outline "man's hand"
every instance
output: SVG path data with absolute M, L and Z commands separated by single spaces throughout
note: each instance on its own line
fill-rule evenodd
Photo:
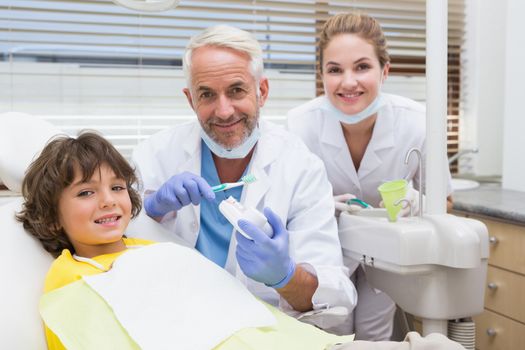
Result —
M 199 205 L 202 199 L 211 200 L 215 199 L 215 195 L 210 186 L 202 177 L 188 172 L 184 172 L 173 176 L 168 180 L 155 192 L 148 196 L 144 200 L 144 207 L 149 217 L 162 217 L 169 212 L 178 210 L 191 203 L 195 205 Z
M 239 227 L 249 235 L 254 241 L 248 239 L 239 233 L 236 233 L 237 243 L 236 255 L 238 263 L 245 275 L 270 287 L 276 288 L 283 288 L 290 280 L 293 277 L 296 267 L 289 254 L 289 234 L 279 217 L 269 208 L 264 208 L 264 214 L 273 230 L 273 236 L 270 238 L 260 229 L 248 221 L 243 219 L 238 221 Z

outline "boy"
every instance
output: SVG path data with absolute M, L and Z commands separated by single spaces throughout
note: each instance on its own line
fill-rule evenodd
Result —
M 27 231 L 40 240 L 45 249 L 56 258 L 47 275 L 44 288 L 45 293 L 79 280 L 84 275 L 93 275 L 110 269 L 112 262 L 127 249 L 125 246 L 146 245 L 152 242 L 138 239 L 124 238 L 124 232 L 131 218 L 135 217 L 141 211 L 141 198 L 132 186 L 136 183 L 135 173 L 129 164 L 109 142 L 99 135 L 92 133 L 83 133 L 78 138 L 58 137 L 51 141 L 27 170 L 22 187 L 22 191 L 25 201 L 23 209 L 17 217 Z M 57 337 L 46 326 L 46 336 L 49 349 L 64 349 Z M 86 258 L 90 259 L 95 264 L 85 263 Z

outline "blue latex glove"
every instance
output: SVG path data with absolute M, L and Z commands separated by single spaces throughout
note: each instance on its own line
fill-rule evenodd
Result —
M 270 208 L 264 208 L 264 214 L 273 230 L 273 238 L 269 237 L 260 229 L 248 221 L 243 219 L 238 221 L 239 227 L 247 233 L 254 241 L 248 239 L 238 232 L 236 233 L 237 243 L 236 256 L 240 267 L 246 276 L 274 288 L 283 288 L 291 279 L 295 271 L 295 264 L 290 257 L 289 252 L 289 234 L 279 217 Z
M 215 200 L 215 195 L 210 186 L 202 177 L 188 172 L 184 172 L 173 176 L 168 180 L 155 192 L 148 196 L 144 200 L 144 207 L 148 215 L 152 217 L 161 217 L 171 211 L 176 211 L 191 203 L 197 205 L 201 202 L 202 198 L 209 200 Z

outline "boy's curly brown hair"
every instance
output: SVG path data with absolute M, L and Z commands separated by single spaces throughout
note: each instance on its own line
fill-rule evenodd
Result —
M 22 210 L 16 215 L 17 220 L 23 223 L 24 229 L 40 240 L 45 249 L 55 257 L 59 256 L 63 249 L 68 249 L 74 254 L 74 248 L 60 224 L 59 219 L 58 207 L 59 199 L 64 189 L 73 183 L 77 171 L 81 171 L 82 181 L 88 181 L 101 165 L 107 165 L 112 169 L 117 177 L 125 180 L 132 206 L 132 218 L 138 215 L 142 207 L 141 197 L 133 187 L 137 182 L 137 178 L 133 169 L 127 161 L 115 148 L 112 144 L 103 137 L 93 132 L 81 132 L 77 138 L 65 136 L 59 136 L 51 140 L 45 147 L 38 158 L 32 162 L 26 172 L 22 187 L 24 202 Z

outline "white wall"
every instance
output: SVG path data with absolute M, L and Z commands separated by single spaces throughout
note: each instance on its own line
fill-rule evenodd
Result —
M 523 18 L 525 11 L 525 2 L 522 0 L 507 0 L 506 37 L 507 43 L 506 47 L 505 74 L 504 128 L 503 149 L 503 187 L 507 189 L 519 190 L 525 192 L 525 158 L 524 154 L 525 146 L 525 111 L 524 107 L 525 97 L 524 87 L 525 81 L 525 22 Z
M 525 158 L 522 153 L 525 148 L 525 118 L 523 105 L 525 98 L 523 85 L 525 81 L 525 44 L 525 22 L 522 17 L 525 12 L 525 3 L 521 0 L 482 1 L 467 0 L 467 52 L 465 56 L 466 65 L 465 76 L 467 86 L 461 137 L 461 148 L 469 148 L 475 146 L 479 147 L 479 152 L 474 158 L 471 169 L 473 173 L 480 176 L 491 175 L 502 175 L 502 188 L 525 191 Z
M 472 162 L 467 171 L 481 176 L 492 175 L 502 175 L 503 131 L 505 88 L 505 49 L 507 40 L 505 25 L 507 14 L 507 0 L 494 1 L 482 0 L 467 0 L 467 51 L 465 56 L 466 68 L 464 78 L 468 87 L 466 93 L 460 140 L 460 148 L 467 148 L 478 147 L 479 151 L 477 155 L 472 156 Z

